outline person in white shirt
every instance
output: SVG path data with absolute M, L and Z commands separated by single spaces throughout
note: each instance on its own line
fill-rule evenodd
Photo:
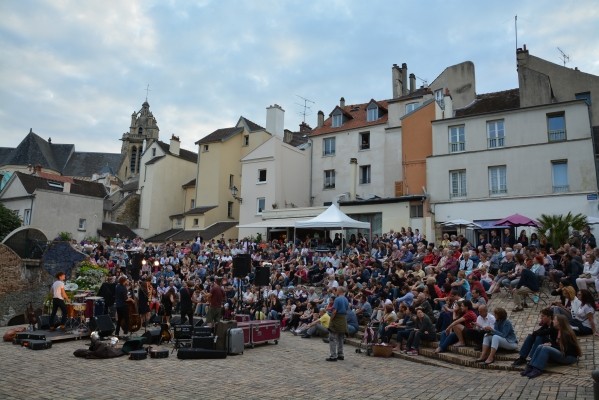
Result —
M 56 275 L 56 280 L 53 284 L 51 288 L 52 299 L 52 311 L 49 323 L 51 332 L 57 328 L 54 324 L 54 320 L 56 316 L 57 310 L 60 309 L 62 313 L 60 325 L 60 329 L 63 330 L 65 329 L 65 325 L 67 318 L 67 312 L 66 303 L 69 299 L 67 294 L 66 294 L 64 282 L 66 278 L 65 272 L 58 272 Z
M 465 330 L 465 337 L 475 343 L 475 350 L 479 350 L 482 348 L 482 344 L 485 333 L 485 328 L 489 327 L 493 328 L 496 320 L 494 315 L 488 312 L 487 305 L 480 305 L 478 308 L 479 315 L 477 318 L 474 329 Z
M 583 273 L 580 277 L 576 279 L 576 284 L 579 289 L 587 289 L 588 283 L 595 283 L 596 290 L 598 288 L 597 283 L 599 283 L 599 262 L 596 258 L 594 254 L 587 254 L 586 257 L 586 261 L 584 265 Z

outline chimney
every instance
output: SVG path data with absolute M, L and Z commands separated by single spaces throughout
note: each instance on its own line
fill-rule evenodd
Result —
M 345 101 L 344 97 L 341 97 L 340 100 L 339 106 L 342 108 L 346 107 L 345 106 Z
M 323 126 L 324 124 L 324 114 L 322 110 L 320 110 L 319 112 L 318 110 L 317 124 L 317 128 L 319 128 Z
M 350 158 L 350 180 L 351 178 L 350 185 L 350 200 L 354 201 L 355 199 L 356 201 L 357 178 L 357 174 L 358 164 L 357 158 Z
M 452 118 L 453 116 L 453 105 L 452 98 L 450 94 L 449 89 L 446 89 L 444 95 L 443 104 L 444 102 L 444 118 Z
M 402 96 L 404 96 L 408 94 L 408 70 L 407 65 L 406 63 L 402 63 L 401 73 L 402 75 L 401 82 L 402 80 Z
M 401 96 L 401 73 L 400 69 L 397 64 L 393 64 L 392 71 L 392 94 L 393 98 L 397 98 Z
M 266 130 L 274 136 L 276 136 L 282 140 L 284 140 L 284 115 L 285 111 L 277 103 L 266 108 L 267 112 L 266 119 Z
M 415 74 L 411 73 L 409 76 L 409 92 L 412 93 L 414 92 L 416 85 L 416 78 Z
M 179 137 L 178 137 L 173 134 L 170 140 L 170 145 L 169 150 L 171 154 L 178 156 L 180 152 L 180 142 Z
M 66 193 L 70 193 L 71 189 L 71 183 L 67 181 L 63 182 L 63 192 Z
M 308 134 L 311 133 L 312 129 L 307 123 L 303 122 L 299 124 L 299 132 L 304 134 Z

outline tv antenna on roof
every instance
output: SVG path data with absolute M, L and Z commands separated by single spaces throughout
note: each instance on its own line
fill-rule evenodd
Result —
M 303 111 L 301 111 L 297 114 L 302 115 L 303 119 L 304 124 L 306 116 L 311 115 L 311 109 L 309 105 L 307 104 L 310 103 L 315 104 L 315 102 L 303 97 L 299 95 L 295 95 L 304 101 L 304 104 L 297 103 L 295 103 L 301 107 L 303 107 Z
M 428 80 L 426 79 L 421 78 L 417 76 L 414 76 L 422 82 L 423 87 L 428 87 Z
M 565 54 L 563 50 L 558 47 L 557 48 L 561 55 L 560 60 L 562 60 L 564 67 L 566 66 L 566 63 L 570 61 L 570 56 Z

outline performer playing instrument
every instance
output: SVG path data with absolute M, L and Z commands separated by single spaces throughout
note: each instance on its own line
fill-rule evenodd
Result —
M 129 297 L 128 292 L 127 284 L 128 280 L 126 276 L 121 276 L 118 281 L 115 291 L 115 306 L 117 314 L 117 321 L 115 335 L 119 336 L 121 325 L 123 328 L 123 332 L 126 337 L 128 335 L 129 323 L 129 317 L 128 308 L 126 303 Z
M 138 312 L 141 318 L 142 326 L 146 327 L 150 317 L 150 304 L 152 293 L 151 276 L 150 276 L 140 281 L 138 296 Z
M 60 325 L 60 329 L 63 330 L 65 329 L 65 325 L 67 318 L 67 311 L 66 302 L 69 301 L 68 295 L 66 294 L 64 282 L 66 278 L 65 272 L 58 272 L 56 275 L 56 281 L 52 284 L 51 290 L 53 301 L 52 312 L 50 318 L 50 331 L 53 331 L 57 328 L 54 324 L 54 320 L 56 316 L 57 311 L 60 307 L 62 313 Z

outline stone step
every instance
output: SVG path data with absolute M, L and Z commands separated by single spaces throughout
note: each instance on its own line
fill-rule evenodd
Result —
M 451 345 L 448 349 L 449 352 L 463 355 L 468 357 L 477 358 L 480 356 L 481 352 L 476 350 L 471 346 L 458 347 Z M 518 352 L 508 352 L 504 350 L 500 349 L 496 354 L 495 359 L 499 361 L 507 361 L 512 362 L 518 358 L 519 356 Z M 422 342 L 421 347 L 436 349 L 440 342 Z
M 524 369 L 524 367 L 514 367 L 511 365 L 513 361 L 496 359 L 492 364 L 487 365 L 483 363 L 477 363 L 476 358 L 463 354 L 450 352 L 440 353 L 435 353 L 434 349 L 428 348 L 421 348 L 419 352 L 423 357 L 434 358 L 457 365 L 469 367 L 489 370 L 512 371 L 520 371 Z

